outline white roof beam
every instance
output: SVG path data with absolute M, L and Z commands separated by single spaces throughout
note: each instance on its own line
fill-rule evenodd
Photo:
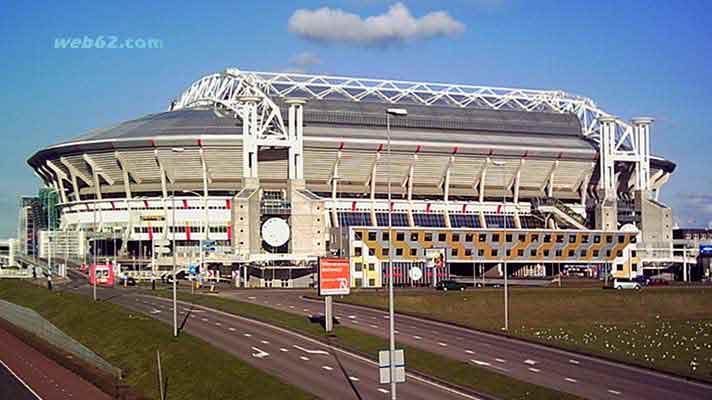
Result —
M 93 172 L 98 176 L 102 178 L 110 185 L 114 185 L 115 181 L 113 178 L 106 174 L 104 170 L 96 164 L 96 163 L 88 154 L 84 154 L 83 157 L 84 159 L 91 168 Z
M 125 161 L 119 152 L 115 152 L 114 155 L 120 166 L 122 173 L 126 199 L 131 199 L 131 192 L 129 171 L 125 162 Z
M 486 179 L 487 171 L 491 163 L 491 158 L 487 157 L 480 172 L 479 176 L 476 176 L 473 183 L 473 189 L 477 190 L 479 197 L 479 202 L 482 203 L 484 202 L 485 191 L 486 183 L 485 185 Z
M 555 173 L 558 168 L 559 164 L 559 160 L 555 160 L 552 164 L 545 180 L 542 184 L 540 188 L 541 192 L 546 194 L 547 197 L 553 197 L 553 190 L 555 175 Z
M 114 154 L 122 169 L 125 170 L 136 183 L 142 183 L 142 178 L 135 173 L 132 169 L 131 164 L 125 156 L 117 151 L 116 150 Z
M 55 180 L 60 196 L 62 202 L 65 203 L 67 202 L 67 199 L 63 181 L 64 179 L 68 179 L 66 174 L 58 167 L 51 161 L 47 160 L 46 165 L 54 172 Z

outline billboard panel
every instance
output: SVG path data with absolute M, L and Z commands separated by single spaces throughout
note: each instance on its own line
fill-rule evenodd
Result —
M 348 295 L 350 292 L 350 267 L 348 258 L 319 258 L 319 295 L 323 296 L 336 295 Z

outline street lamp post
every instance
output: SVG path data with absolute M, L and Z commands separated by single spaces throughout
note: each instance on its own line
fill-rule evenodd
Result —
M 176 248 L 175 233 L 176 229 L 175 212 L 175 193 L 173 190 L 171 194 L 172 210 L 172 219 L 171 223 L 172 227 L 172 256 L 173 270 L 172 274 L 173 294 L 173 336 L 176 337 L 178 336 L 177 318 L 177 295 L 176 262 Z
M 508 226 L 507 219 L 504 208 L 506 205 L 506 176 L 503 171 L 502 176 L 502 188 L 503 192 L 502 196 L 503 202 L 504 232 L 504 237 L 502 239 L 501 253 L 503 267 L 504 287 L 504 331 L 507 332 L 509 323 L 508 285 L 507 267 L 506 244 L 505 245 Z M 493 165 L 500 167 L 507 164 L 503 161 L 499 161 L 493 161 Z
M 201 223 L 201 229 L 203 233 L 204 239 L 199 240 L 199 270 L 202 273 L 204 266 L 204 252 L 203 245 L 204 241 L 209 240 L 208 234 L 209 230 L 208 216 L 208 212 L 207 199 L 208 201 L 207 193 L 201 194 L 195 191 L 188 191 L 184 190 L 183 193 L 187 193 L 194 194 L 200 197 L 203 197 L 204 219 Z M 191 294 L 194 294 L 195 282 L 191 280 Z
M 393 272 L 394 270 L 391 255 L 392 217 L 391 200 L 392 202 L 391 183 L 391 141 L 390 120 L 391 116 L 407 116 L 407 109 L 390 108 L 386 110 L 387 134 L 387 188 L 388 210 L 388 252 L 387 259 L 388 263 L 389 289 L 389 340 L 390 344 L 389 349 L 390 380 L 391 392 L 391 399 L 395 400 L 397 398 L 396 393 L 395 370 L 395 329 L 394 306 Z
M 98 203 L 94 201 L 93 209 L 94 207 L 93 214 L 93 235 L 94 237 L 92 241 L 92 251 L 93 269 L 93 273 L 91 268 L 90 270 L 90 274 L 94 273 L 93 274 L 93 282 L 92 286 L 93 290 L 93 300 L 96 301 L 97 299 L 97 295 L 96 286 L 97 282 L 96 277 L 97 249 L 96 242 L 97 224 L 96 220 Z

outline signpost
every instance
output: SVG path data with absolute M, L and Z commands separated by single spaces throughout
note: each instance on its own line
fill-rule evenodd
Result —
M 391 363 L 389 359 L 390 350 L 381 350 L 379 353 L 379 379 L 381 384 L 391 384 L 390 374 L 391 376 Z M 404 383 L 406 380 L 405 368 L 404 351 L 400 349 L 394 351 L 394 379 L 395 383 Z
M 702 255 L 712 255 L 712 245 L 706 244 L 702 244 L 700 245 L 699 246 L 699 254 Z
M 319 258 L 319 270 L 318 274 L 319 280 L 319 296 L 325 296 L 325 330 L 330 333 L 333 329 L 333 317 L 332 306 L 333 300 L 332 296 L 337 295 L 348 295 L 350 292 L 350 266 L 348 258 Z
M 155 239 L 153 242 L 154 249 L 153 254 L 163 255 L 167 254 L 171 252 L 170 246 L 171 244 L 170 240 L 164 239 Z

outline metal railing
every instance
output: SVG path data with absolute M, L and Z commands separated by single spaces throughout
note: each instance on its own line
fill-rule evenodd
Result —
M 25 330 L 35 335 L 56 347 L 68 352 L 104 371 L 116 378 L 121 380 L 122 374 L 121 369 L 115 367 L 88 348 L 63 332 L 33 310 L 0 299 L 0 316 L 8 322 Z

